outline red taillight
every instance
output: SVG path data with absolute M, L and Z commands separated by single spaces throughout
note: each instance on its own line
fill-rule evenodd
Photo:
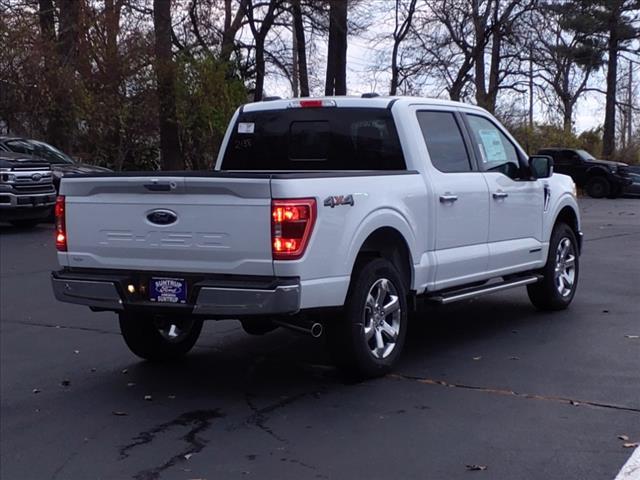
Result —
M 66 232 L 65 209 L 65 197 L 61 195 L 57 197 L 55 208 L 55 216 L 56 238 L 56 247 L 58 251 L 67 251 L 67 237 Z
M 286 260 L 297 259 L 303 256 L 315 222 L 316 212 L 316 202 L 314 198 L 304 199 L 272 200 L 272 254 L 274 260 Z

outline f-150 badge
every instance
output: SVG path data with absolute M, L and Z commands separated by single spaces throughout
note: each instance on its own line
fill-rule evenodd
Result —
M 329 196 L 324 201 L 324 206 L 334 208 L 335 206 L 344 205 L 354 206 L 354 199 L 352 194 L 347 195 Z

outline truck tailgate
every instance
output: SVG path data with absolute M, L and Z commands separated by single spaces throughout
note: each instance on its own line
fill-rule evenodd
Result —
M 224 178 L 213 176 L 142 176 L 109 176 L 68 178 L 63 180 L 60 194 L 65 196 L 68 253 L 59 253 L 60 264 L 70 267 L 233 274 L 274 275 L 271 248 L 270 200 L 270 178 Z

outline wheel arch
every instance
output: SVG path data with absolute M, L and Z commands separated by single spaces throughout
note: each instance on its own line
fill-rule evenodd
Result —
M 392 227 L 380 227 L 371 233 L 361 245 L 355 260 L 352 272 L 358 267 L 360 263 L 370 258 L 383 258 L 391 262 L 398 270 L 405 284 L 406 290 L 409 291 L 413 283 L 413 267 L 409 247 L 404 237 L 399 231 Z
M 600 166 L 595 166 L 588 168 L 586 172 L 587 178 L 587 182 L 590 178 L 595 177 L 603 177 L 607 178 L 609 172 L 604 168 Z
M 580 232 L 580 227 L 578 214 L 576 210 L 570 205 L 564 205 L 559 211 L 555 218 L 552 229 L 560 222 L 567 224 L 573 232 L 578 242 L 578 247 L 581 251 Z

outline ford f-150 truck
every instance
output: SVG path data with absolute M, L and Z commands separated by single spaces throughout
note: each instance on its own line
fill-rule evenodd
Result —
M 28 155 L 0 151 L 0 222 L 7 221 L 18 227 L 31 227 L 50 218 L 56 199 L 56 193 L 52 180 L 52 172 L 49 165 L 44 162 L 35 161 Z
M 52 273 L 53 290 L 59 300 L 117 313 L 125 342 L 136 355 L 148 359 L 176 358 L 190 350 L 200 334 L 203 319 L 239 319 L 247 332 L 259 335 L 281 325 L 327 338 L 339 364 L 364 377 L 387 373 L 397 361 L 405 343 L 409 312 L 419 299 L 443 304 L 525 285 L 532 303 L 541 310 L 562 310 L 571 303 L 577 288 L 582 234 L 575 185 L 568 176 L 553 174 L 553 160 L 542 155 L 529 158 L 511 135 L 485 110 L 461 103 L 421 98 L 333 98 L 265 101 L 241 106 L 231 120 L 213 172 L 106 173 L 64 177 L 57 204 L 56 242 L 61 270 Z

